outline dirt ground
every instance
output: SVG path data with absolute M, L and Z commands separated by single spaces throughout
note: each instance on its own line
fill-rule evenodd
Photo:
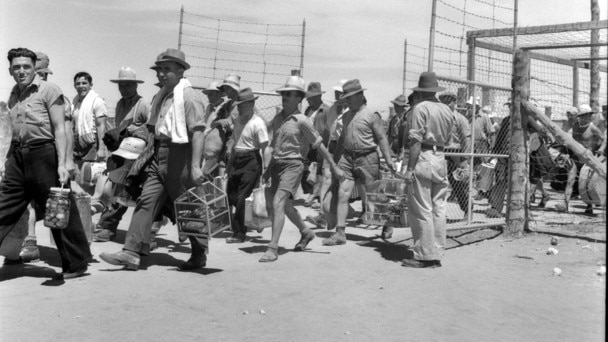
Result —
M 42 255 L 41 261 L 23 266 L 6 266 L 0 269 L 0 341 L 353 341 L 487 341 L 605 341 L 606 277 L 595 273 L 606 260 L 605 211 L 594 218 L 562 214 L 549 210 L 533 212 L 537 232 L 518 239 L 504 238 L 498 230 L 484 229 L 472 232 L 451 232 L 443 267 L 434 269 L 407 269 L 400 264 L 412 243 L 410 229 L 398 228 L 390 241 L 380 240 L 378 229 L 348 228 L 348 244 L 335 247 L 322 246 L 321 240 L 331 233 L 316 229 L 317 237 L 303 253 L 290 250 L 300 237 L 294 226 L 288 221 L 281 239 L 280 257 L 277 262 L 266 264 L 257 262 L 270 238 L 270 229 L 250 233 L 251 240 L 241 245 L 227 245 L 223 240 L 229 235 L 223 232 L 212 239 L 207 268 L 196 272 L 179 272 L 177 266 L 189 256 L 189 243 L 178 243 L 176 228 L 169 225 L 160 230 L 159 248 L 142 261 L 142 268 L 134 273 L 99 261 L 91 263 L 87 276 L 64 282 L 50 279 L 60 270 L 58 255 L 49 242 L 49 231 L 39 223 L 37 228 Z M 131 210 L 122 222 L 116 242 L 93 243 L 91 247 L 96 260 L 101 251 L 120 251 L 130 217 Z M 545 253 L 550 246 L 560 251 L 556 256 Z M 313 210 L 299 206 L 302 215 L 312 214 Z M 557 247 L 550 244 L 552 235 L 560 238 Z M 552 274 L 555 267 L 562 269 L 561 276 Z

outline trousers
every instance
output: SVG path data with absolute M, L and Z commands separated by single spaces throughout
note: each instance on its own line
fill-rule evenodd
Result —
M 445 202 L 449 184 L 447 176 L 447 165 L 443 151 L 422 150 L 415 167 L 414 178 L 408 189 L 408 219 L 410 223 L 414 244 L 413 251 L 415 260 L 441 260 L 444 252 L 446 241 L 446 215 Z
M 137 199 L 135 208 L 125 241 L 124 249 L 144 255 L 148 255 L 150 251 L 151 228 L 153 221 L 161 211 L 166 201 L 174 202 L 181 194 L 187 190 L 186 186 L 190 185 L 189 176 L 191 150 L 189 144 L 176 144 L 162 145 L 157 141 L 155 145 L 155 153 L 150 163 L 146 169 L 147 177 L 144 183 L 141 195 Z M 193 250 L 208 247 L 208 241 L 204 238 L 188 236 Z M 175 216 L 173 204 L 169 206 L 173 216 Z
M 28 204 L 33 200 L 39 211 L 46 206 L 46 202 L 50 193 L 50 188 L 60 186 L 57 170 L 58 164 L 55 144 L 53 142 L 37 148 L 27 148 L 11 147 L 5 166 L 5 174 L 0 185 L 0 246 L 4 243 L 5 238 L 15 229 L 15 225 L 26 209 Z M 62 272 L 67 273 L 78 271 L 87 264 L 91 256 L 88 241 L 84 231 L 74 196 L 70 193 L 69 198 L 71 202 L 68 226 L 63 229 L 51 229 L 62 263 Z M 9 250 L 17 250 L 17 255 L 6 255 L 12 259 L 17 258 L 21 247 L 20 243 Z
M 235 212 L 231 221 L 233 236 L 245 236 L 247 231 L 245 224 L 245 200 L 251 195 L 261 176 L 262 168 L 262 163 L 260 154 L 257 150 L 245 153 L 236 155 L 232 167 L 227 183 L 227 188 L 226 190 L 230 207 L 235 207 Z

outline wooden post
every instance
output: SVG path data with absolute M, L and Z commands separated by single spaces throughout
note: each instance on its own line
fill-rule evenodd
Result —
M 300 60 L 300 74 L 303 78 L 304 59 L 305 39 L 306 26 L 306 22 L 303 18 L 302 31 L 301 51 Z
M 183 19 L 184 9 L 183 5 L 181 6 L 180 15 L 179 31 L 178 36 L 178 45 L 177 49 L 180 50 L 181 50 L 182 42 L 182 35 Z
M 517 50 L 514 55 L 513 94 L 511 120 L 511 140 L 509 153 L 510 157 L 510 184 L 507 199 L 507 213 L 505 235 L 515 237 L 522 236 L 523 232 L 526 227 L 527 215 L 526 199 L 529 177 L 526 165 L 528 157 L 526 150 L 524 132 L 524 122 L 520 108 L 520 103 L 529 98 L 529 73 L 530 61 L 528 51 Z
M 432 0 L 432 13 L 430 29 L 429 40 L 429 45 L 428 66 L 428 70 L 426 71 L 433 71 L 434 46 L 435 36 L 435 30 L 436 8 L 436 4 L 437 0 Z
M 403 67 L 403 85 L 402 94 L 405 95 L 407 91 L 406 90 L 406 85 L 407 65 L 407 39 L 405 39 L 404 42 L 404 48 Z
M 575 62 L 573 65 L 573 96 L 572 105 L 578 108 L 579 104 L 579 70 L 578 63 Z
M 599 59 L 599 29 L 592 29 L 590 40 L 592 45 L 590 55 L 590 96 L 589 94 L 590 102 L 590 106 L 596 114 L 601 112 L 599 101 L 600 90 Z M 598 22 L 600 18 L 600 10 L 598 0 L 591 0 L 591 22 Z M 598 115 L 593 115 L 593 122 L 597 125 L 599 121 Z
M 602 179 L 606 180 L 606 164 L 601 162 L 600 160 L 593 155 L 591 151 L 587 149 L 581 144 L 574 140 L 571 135 L 561 129 L 559 125 L 550 120 L 547 116 L 543 115 L 542 111 L 536 107 L 531 103 L 527 101 L 522 101 L 522 109 L 536 120 L 541 122 L 556 139 L 578 156 L 581 160 L 598 174 Z

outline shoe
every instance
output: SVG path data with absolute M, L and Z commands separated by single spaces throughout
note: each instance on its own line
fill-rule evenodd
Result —
M 315 224 L 317 229 L 321 229 L 327 225 L 327 223 L 325 219 L 323 218 L 322 214 L 320 214 L 315 217 L 308 215 L 305 219 L 305 221 Z
M 492 218 L 501 218 L 502 216 L 502 214 L 497 211 L 497 210 L 493 208 L 488 208 L 485 213 L 487 217 Z
M 243 243 L 246 241 L 246 237 L 236 236 L 232 236 L 234 237 L 230 237 L 226 238 L 226 243 L 230 244 L 237 243 Z
M 115 233 L 108 229 L 102 228 L 103 229 L 96 230 L 93 234 L 92 240 L 95 242 L 107 242 L 114 239 L 115 235 Z
M 307 230 L 306 232 L 302 234 L 300 241 L 295 245 L 294 250 L 295 251 L 305 251 L 308 244 L 316 237 L 315 233 L 310 230 Z
M 126 269 L 135 271 L 138 269 L 140 261 L 140 256 L 136 253 L 131 251 L 124 250 L 114 253 L 110 253 L 102 252 L 99 257 L 104 261 L 110 264 L 119 266 L 123 265 Z
M 187 239 L 188 241 L 188 236 L 184 234 L 179 234 L 178 238 L 180 243 L 182 243 L 186 241 Z
M 24 262 L 24 260 L 20 257 L 16 258 L 18 259 L 13 259 L 5 258 L 3 264 L 4 266 L 19 265 L 23 264 Z
M 87 272 L 88 268 L 88 267 L 86 264 L 85 266 L 78 270 L 74 272 L 66 273 L 62 273 L 60 277 L 64 280 L 77 278 L 82 276 Z
M 323 240 L 322 243 L 323 245 L 327 246 L 344 245 L 346 242 L 346 237 L 343 235 L 336 232 L 329 237 Z
M 152 231 L 150 239 L 149 248 L 150 251 L 156 250 L 158 247 L 158 245 L 156 239 L 156 233 L 153 231 Z
M 273 262 L 277 260 L 278 258 L 278 247 L 272 247 L 268 246 L 266 251 L 263 255 L 259 260 L 259 262 Z
M 203 254 L 191 255 L 191 256 L 188 261 L 187 261 L 179 266 L 180 271 L 181 270 L 193 270 L 203 268 L 207 265 L 206 264 L 207 259 L 206 254 L 202 253 Z
M 392 238 L 393 232 L 393 227 L 391 226 L 385 225 L 382 230 L 381 237 L 382 239 L 386 240 Z
M 403 267 L 418 268 L 433 268 L 440 267 L 442 266 L 440 261 L 438 260 L 423 260 L 409 259 L 405 259 L 401 262 Z
M 39 260 L 40 256 L 40 254 L 39 250 L 37 246 L 37 242 L 34 238 L 29 240 L 25 240 L 23 244 L 23 246 L 19 255 L 23 262 L 30 262 L 34 261 Z
M 593 207 L 592 205 L 588 205 L 586 209 L 585 210 L 585 214 L 591 215 L 595 212 L 593 212 Z

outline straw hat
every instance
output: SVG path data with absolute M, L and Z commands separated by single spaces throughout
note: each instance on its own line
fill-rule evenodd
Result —
M 295 75 L 294 76 L 290 76 L 286 81 L 285 85 L 282 87 L 276 90 L 276 92 L 280 94 L 281 92 L 292 91 L 298 91 L 302 93 L 304 95 L 306 94 L 305 87 L 305 82 L 303 78 L 299 76 Z
M 219 82 L 215 81 L 213 81 L 209 83 L 209 84 L 205 89 L 204 87 L 202 91 L 204 94 L 208 94 L 212 92 L 220 92 L 221 90 L 219 89 L 220 85 Z
M 593 114 L 594 112 L 594 111 L 589 105 L 585 104 L 584 104 L 580 106 L 579 105 L 577 117 L 578 116 L 580 116 L 588 114 Z
M 402 94 L 398 96 L 393 100 L 390 102 L 394 104 L 396 104 L 394 105 L 405 107 L 407 104 L 407 100 L 405 96 L 405 95 Z
M 318 82 L 313 82 L 309 83 L 305 97 L 307 98 L 316 96 L 321 95 L 326 92 L 321 90 L 321 84 Z
M 240 76 L 236 74 L 227 74 L 222 82 L 218 87 L 220 89 L 225 86 L 226 86 L 230 87 L 238 92 L 240 91 Z
M 135 70 L 129 67 L 121 67 L 118 74 L 118 79 L 114 79 L 110 80 L 110 82 L 115 83 L 122 83 L 131 82 L 140 83 L 144 83 L 144 81 L 142 80 L 137 80 Z
M 35 70 L 37 71 L 41 71 L 45 72 L 49 74 L 53 74 L 52 70 L 50 69 L 49 68 L 50 61 L 49 56 L 42 52 L 36 52 L 37 59 L 36 61 Z
M 254 94 L 251 88 L 248 87 L 243 89 L 239 92 L 236 102 L 235 103 L 235 105 L 250 101 L 255 101 L 258 97 L 259 96 L 254 96 Z
M 344 99 L 351 96 L 364 91 L 365 90 L 367 89 L 362 88 L 362 87 L 358 79 L 348 80 L 342 87 L 344 93 L 340 98 L 340 99 Z
M 190 68 L 190 64 L 186 63 L 186 57 L 184 52 L 178 49 L 168 48 L 165 52 L 158 56 L 157 60 L 155 63 L 158 67 L 160 63 L 167 62 L 174 62 L 180 64 L 186 70 Z
M 436 74 L 433 72 L 424 72 L 420 74 L 419 80 L 418 87 L 413 88 L 412 90 L 422 92 L 437 92 L 444 91 L 445 88 L 439 86 Z

